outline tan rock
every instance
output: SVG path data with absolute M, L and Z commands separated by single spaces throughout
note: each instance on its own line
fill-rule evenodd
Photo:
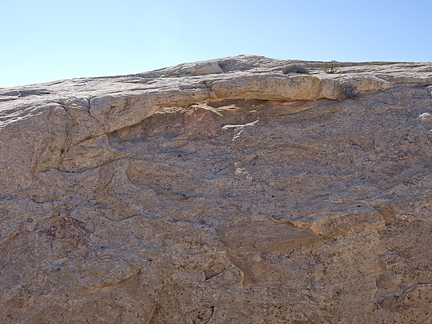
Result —
M 431 317 L 432 249 L 431 177 L 432 63 L 341 63 L 337 74 L 323 74 L 321 62 L 283 61 L 254 56 L 242 56 L 176 66 L 135 75 L 70 80 L 0 90 L 0 323 L 411 323 L 427 323 Z M 283 68 L 292 63 L 302 63 L 311 73 L 284 75 Z M 347 82 L 356 85 L 359 97 L 345 100 L 341 85 Z
M 112 148 L 109 143 L 107 135 L 104 135 L 86 140 L 71 147 L 68 151 L 63 154 L 63 158 L 58 168 L 61 171 L 73 172 L 85 170 L 85 169 L 97 167 L 118 159 L 131 156 L 131 154 L 120 152 Z
M 223 73 L 223 70 L 222 70 L 217 62 L 206 62 L 202 63 L 194 64 L 191 66 L 187 66 L 182 67 L 181 72 L 181 73 L 185 73 L 190 74 L 195 76 L 199 75 L 216 74 Z

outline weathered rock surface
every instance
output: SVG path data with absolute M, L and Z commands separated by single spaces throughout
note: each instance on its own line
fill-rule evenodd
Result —
M 283 75 L 282 69 L 293 62 L 250 56 L 241 56 L 183 65 L 142 74 L 104 78 L 77 79 L 0 90 L 0 323 L 421 323 L 432 322 L 432 63 L 342 63 L 337 74 L 323 74 L 320 62 L 302 62 L 312 73 Z M 355 99 L 345 99 L 341 85 L 348 81 L 356 85 L 361 94 Z

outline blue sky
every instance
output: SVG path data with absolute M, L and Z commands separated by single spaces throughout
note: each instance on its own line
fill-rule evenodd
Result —
M 339 1 L 287 0 L 247 1 L 225 0 L 213 1 L 193 0 L 173 1 L 169 0 L 147 1 L 125 0 L 118 1 L 104 0 L 64 0 L 48 1 L 0 0 L 0 28 L 2 32 L 0 54 L 0 87 L 6 87 L 51 81 L 70 78 L 127 74 L 137 73 L 182 63 L 239 55 L 260 55 L 280 59 L 293 59 L 327 61 L 432 61 L 432 0 L 390 1 Z

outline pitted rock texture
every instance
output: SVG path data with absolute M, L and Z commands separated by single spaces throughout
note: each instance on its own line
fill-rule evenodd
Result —
M 76 79 L 0 90 L 0 323 L 427 323 L 432 321 L 432 174 L 432 63 L 341 63 L 337 74 L 323 74 L 320 62 L 283 61 L 253 56 L 241 56 L 178 66 L 135 75 L 101 78 Z M 309 69 L 311 74 L 283 74 L 284 67 L 299 62 Z M 345 82 L 356 84 L 359 96 L 348 100 L 340 90 Z

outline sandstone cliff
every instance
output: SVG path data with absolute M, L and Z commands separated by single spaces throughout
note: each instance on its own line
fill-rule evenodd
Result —
M 323 74 L 320 62 L 302 62 L 311 74 L 283 74 L 284 68 L 293 62 L 253 56 L 241 56 L 177 66 L 141 74 L 106 78 L 76 79 L 0 90 L 0 323 L 421 323 L 432 322 L 432 63 L 343 63 L 336 74 Z M 360 94 L 354 99 L 346 98 L 342 87 L 353 83 Z

